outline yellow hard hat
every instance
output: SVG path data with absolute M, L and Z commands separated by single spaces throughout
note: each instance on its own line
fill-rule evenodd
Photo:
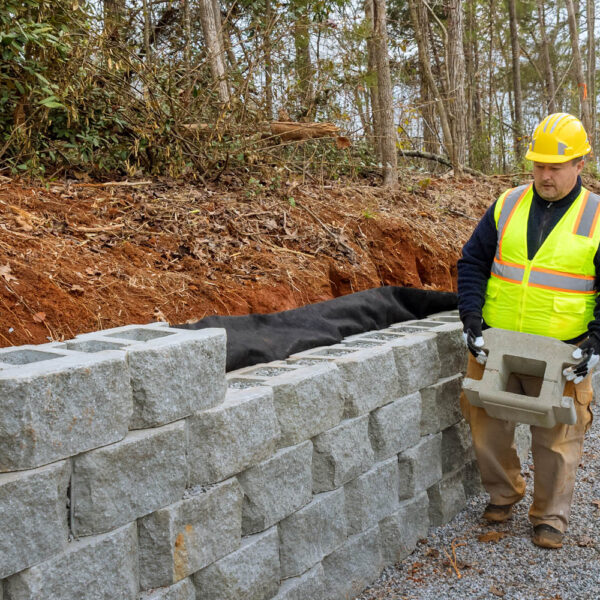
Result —
M 548 116 L 538 124 L 534 132 L 525 158 L 533 161 L 545 163 L 563 163 L 578 157 L 586 156 L 591 150 L 586 132 L 581 121 L 574 116 L 567 113 L 555 113 Z

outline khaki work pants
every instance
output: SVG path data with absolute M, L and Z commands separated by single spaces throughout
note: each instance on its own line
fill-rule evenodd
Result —
M 592 417 L 590 406 L 593 394 L 590 375 L 577 385 L 567 381 L 563 395 L 573 397 L 577 416 L 577 424 L 571 425 L 557 424 L 554 428 L 530 427 L 532 435 L 532 452 L 534 464 L 534 487 L 533 502 L 529 511 L 529 518 L 534 526 L 543 523 L 549 524 L 562 532 L 566 530 L 569 518 L 576 473 L 582 453 L 584 435 L 591 425 Z M 473 444 L 484 487 L 490 495 L 490 503 L 498 505 L 512 504 L 519 501 L 525 494 L 525 481 L 521 474 L 521 467 L 514 443 L 514 434 L 516 423 L 489 417 L 483 408 L 470 405 L 463 392 L 460 399 L 462 412 L 471 429 Z M 541 378 L 521 375 L 511 375 L 506 391 L 537 395 L 541 385 Z M 469 352 L 466 376 L 474 379 L 482 379 L 484 369 Z

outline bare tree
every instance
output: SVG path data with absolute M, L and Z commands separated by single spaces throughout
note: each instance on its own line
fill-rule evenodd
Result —
M 520 68 L 520 46 L 518 36 L 518 30 L 516 8 L 516 4 L 515 0 L 507 0 L 508 6 L 510 29 L 512 60 L 512 80 L 514 99 L 514 111 L 513 134 L 515 158 L 517 163 L 521 163 L 523 156 L 523 126 L 522 103 L 521 75 Z
M 556 91 L 554 77 L 554 73 L 550 57 L 549 43 L 546 30 L 545 15 L 545 9 L 543 0 L 537 0 L 537 7 L 541 45 L 542 57 L 544 66 L 547 109 L 549 113 L 553 113 L 557 112 L 556 103 Z
M 304 117 L 308 120 L 313 120 L 315 115 L 314 88 L 313 82 L 314 74 L 314 69 L 310 49 L 310 30 L 309 3 L 305 0 L 295 0 L 292 4 L 294 20 L 294 27 L 293 31 L 295 50 L 295 66 L 298 89 L 300 93 L 301 110 Z
M 592 124 L 592 128 L 588 133 L 590 137 L 590 141 L 593 147 L 596 139 L 595 131 L 596 119 L 596 85 L 595 81 L 596 69 L 595 23 L 595 4 L 594 0 L 586 0 L 586 6 L 587 28 L 587 70 L 588 96 L 590 99 L 590 119 Z
M 227 103 L 230 101 L 230 97 L 226 77 L 226 73 L 223 48 L 224 46 L 222 39 L 222 30 L 220 22 L 220 11 L 216 14 L 214 0 L 199 0 L 199 13 L 208 56 L 213 77 L 217 85 L 220 102 Z

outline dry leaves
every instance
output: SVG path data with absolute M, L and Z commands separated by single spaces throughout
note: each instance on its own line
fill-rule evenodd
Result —
M 504 538 L 507 534 L 506 532 L 496 531 L 491 531 L 484 534 L 479 535 L 477 539 L 481 542 L 496 542 Z
M 598 499 L 596 499 L 592 501 L 591 504 L 595 505 L 597 509 L 600 509 L 600 500 Z
M 584 535 L 579 537 L 577 541 L 577 545 L 581 547 L 593 547 L 595 546 L 595 542 L 591 537 Z
M 13 275 L 12 276 L 11 268 L 9 264 L 7 264 L 3 266 L 0 266 L 0 275 L 4 278 L 6 282 L 15 281 L 18 279 Z
M 489 591 L 494 595 L 499 597 L 503 597 L 505 596 L 505 592 L 494 586 L 491 586 Z
M 39 323 L 41 323 L 45 321 L 46 317 L 47 316 L 45 312 L 39 312 L 34 314 L 32 318 L 34 322 Z
M 75 295 L 83 295 L 85 291 L 83 287 L 79 285 L 72 285 L 70 289 L 69 288 L 69 292 Z

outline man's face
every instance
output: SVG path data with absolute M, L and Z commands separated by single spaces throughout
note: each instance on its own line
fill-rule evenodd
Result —
M 533 162 L 533 176 L 536 190 L 540 197 L 549 202 L 557 201 L 563 198 L 572 190 L 576 183 L 578 175 L 582 172 L 584 161 L 575 162 L 569 161 L 567 162 L 558 164 Z

